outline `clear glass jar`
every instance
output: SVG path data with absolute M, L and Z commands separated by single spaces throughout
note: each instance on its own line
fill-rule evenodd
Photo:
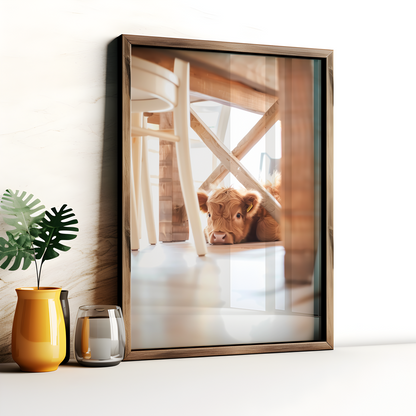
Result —
M 115 305 L 87 305 L 79 307 L 76 321 L 74 341 L 74 350 L 77 361 L 81 364 L 87 366 L 113 366 L 118 364 L 124 359 L 125 345 L 125 330 L 124 321 L 121 308 Z

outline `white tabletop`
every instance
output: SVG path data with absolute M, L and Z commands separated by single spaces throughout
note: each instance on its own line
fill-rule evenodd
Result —
M 272 415 L 292 416 L 333 415 L 338 416 L 381 415 L 416 415 L 416 344 L 338 348 L 333 351 L 273 354 L 147 361 L 123 362 L 116 367 L 98 368 L 81 367 L 74 361 L 52 373 L 21 373 L 16 364 L 0 364 L 0 412 L 2 416 L 15 414 L 40 415 L 164 415 L 198 416 L 237 415 L 263 416 Z

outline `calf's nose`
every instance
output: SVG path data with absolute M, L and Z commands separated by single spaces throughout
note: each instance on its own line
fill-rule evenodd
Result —
M 219 232 L 214 232 L 213 235 L 213 244 L 225 244 L 226 234 L 227 233 Z

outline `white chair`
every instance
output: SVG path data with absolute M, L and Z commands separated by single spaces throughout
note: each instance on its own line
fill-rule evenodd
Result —
M 133 114 L 131 130 L 132 134 L 132 153 L 133 175 L 132 182 L 133 200 L 132 207 L 136 206 L 132 216 L 132 248 L 136 240 L 138 249 L 139 221 L 137 217 L 140 185 L 147 228 L 150 244 L 156 244 L 156 236 L 151 199 L 150 182 L 147 164 L 147 153 L 146 136 L 152 136 L 161 139 L 175 142 L 178 160 L 178 167 L 183 196 L 195 243 L 197 253 L 200 257 L 206 254 L 206 245 L 199 213 L 199 206 L 193 180 L 191 166 L 189 131 L 190 125 L 189 86 L 189 63 L 175 58 L 174 73 L 154 63 L 132 56 L 131 71 L 131 110 Z M 143 112 L 164 112 L 173 110 L 174 116 L 174 134 L 147 129 L 146 122 L 143 117 Z

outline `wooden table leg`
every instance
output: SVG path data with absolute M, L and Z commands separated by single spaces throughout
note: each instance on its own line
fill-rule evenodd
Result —
M 175 143 L 164 140 L 160 140 L 159 161 L 159 240 L 164 242 L 185 241 L 189 239 L 189 224 L 185 207 L 180 183 Z M 173 130 L 173 112 L 167 113 L 160 113 L 159 130 Z
M 314 119 L 313 96 L 313 61 L 304 59 L 281 58 L 279 62 L 279 78 L 280 106 L 282 129 L 282 208 L 283 240 L 286 253 L 285 258 L 285 278 L 287 282 L 311 283 L 313 277 L 316 249 L 314 224 L 315 205 L 314 148 Z

